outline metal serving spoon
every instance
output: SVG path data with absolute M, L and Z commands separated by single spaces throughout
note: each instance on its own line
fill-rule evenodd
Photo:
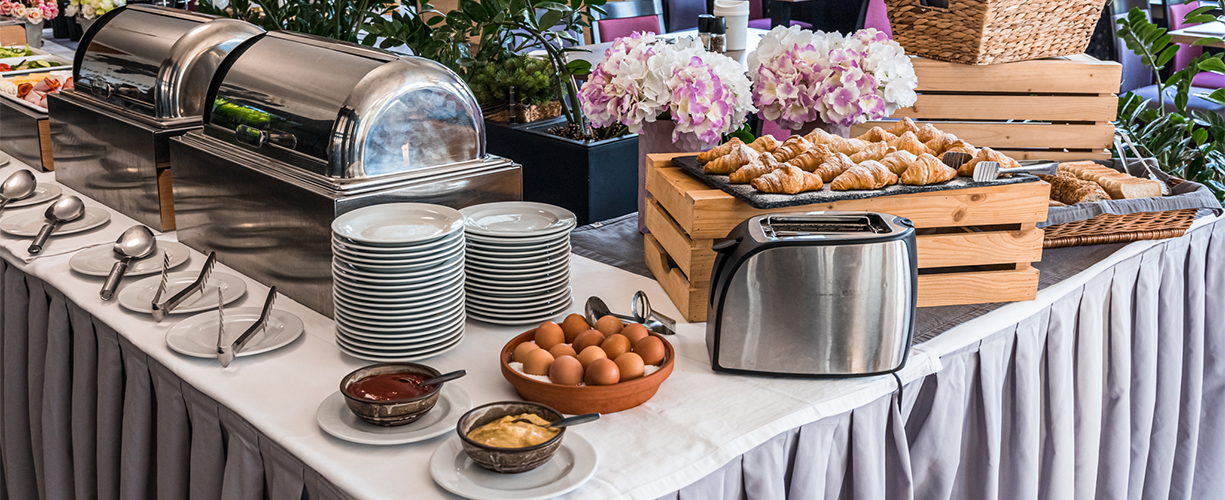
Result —
M 157 242 L 151 230 L 143 225 L 135 225 L 124 231 L 119 237 L 113 247 L 113 251 L 118 261 L 113 266 L 100 292 L 101 300 L 110 300 L 118 286 L 132 260 L 143 258 L 151 254 L 156 248 Z
M 3 210 L 6 205 L 10 202 L 26 198 L 32 195 L 38 183 L 31 172 L 27 170 L 19 170 L 8 177 L 0 186 L 0 210 Z
M 587 413 L 563 418 L 550 422 L 547 427 L 558 428 L 582 424 L 592 422 L 597 420 L 601 417 L 601 413 Z M 515 419 L 513 423 L 530 423 L 534 425 L 538 425 L 526 419 Z
M 81 218 L 85 212 L 85 207 L 81 199 L 75 196 L 69 196 L 59 200 L 48 207 L 45 213 L 45 217 L 48 221 L 40 230 L 29 247 L 28 251 L 31 255 L 40 253 L 47 240 L 55 229 L 61 224 Z

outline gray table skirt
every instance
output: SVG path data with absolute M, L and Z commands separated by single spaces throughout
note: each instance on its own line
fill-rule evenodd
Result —
M 1225 321 L 1225 223 L 1217 223 L 1163 243 L 1114 266 L 1057 300 L 1048 309 L 942 358 L 944 370 L 908 385 L 900 406 L 887 396 L 844 414 L 810 423 L 779 435 L 699 481 L 667 497 L 679 499 L 770 499 L 1219 498 L 1225 481 Z M 344 499 L 344 494 L 226 408 L 200 393 L 41 281 L 1 262 L 3 284 L 0 288 L 0 401 L 0 499 Z

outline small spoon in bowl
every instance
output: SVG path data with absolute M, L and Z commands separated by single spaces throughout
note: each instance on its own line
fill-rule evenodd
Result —
M 459 370 L 437 376 L 424 381 L 419 385 L 424 386 L 435 386 L 442 383 L 458 379 L 466 375 L 466 370 Z
M 559 419 L 551 422 L 546 426 L 540 426 L 543 427 L 560 428 L 592 422 L 597 420 L 601 417 L 601 413 L 587 413 Z M 538 425 L 526 419 L 516 419 L 512 423 L 529 423 L 534 425 Z

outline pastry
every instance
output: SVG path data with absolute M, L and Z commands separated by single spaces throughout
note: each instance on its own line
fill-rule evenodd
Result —
M 774 158 L 780 162 L 786 162 L 797 156 L 805 150 L 812 148 L 814 145 L 803 137 L 793 135 L 786 140 L 773 152 Z
M 914 162 L 917 156 L 910 152 L 902 150 L 903 151 L 896 151 L 885 156 L 880 162 L 888 168 L 894 173 L 900 175 Z
M 747 145 L 759 153 L 764 153 L 773 152 L 781 143 L 771 135 L 767 134 L 760 137 Z
M 919 140 L 918 136 L 913 132 L 908 131 L 898 137 L 889 145 L 898 150 L 903 150 L 908 151 L 917 156 L 922 154 L 931 152 L 923 142 Z
M 809 172 L 814 171 L 825 162 L 827 157 L 831 156 L 832 154 L 826 145 L 819 145 L 805 151 L 799 155 L 785 163 L 797 167 Z
M 804 136 L 804 138 L 815 145 L 827 144 L 832 140 L 841 138 L 842 137 L 830 133 L 820 128 L 816 128 Z
M 856 164 L 851 161 L 849 157 L 841 153 L 833 153 L 832 157 L 828 157 L 824 163 L 813 172 L 821 177 L 824 182 L 830 182 L 847 170 Z
M 1160 182 L 1152 179 L 1138 178 L 1091 161 L 1061 163 L 1058 168 L 1059 172 L 1067 172 L 1081 179 L 1098 183 L 1113 199 L 1129 199 L 1162 196 Z
M 817 174 L 807 172 L 797 167 L 789 165 L 783 165 L 775 170 L 752 180 L 751 185 L 759 191 L 766 193 L 778 193 L 795 194 L 806 191 L 820 190 L 823 186 L 823 181 Z
M 889 148 L 888 144 L 884 142 L 868 142 L 863 149 L 861 149 L 850 156 L 851 160 L 857 163 L 869 160 L 880 160 L 884 158 L 888 152 Z
M 766 154 L 762 154 L 748 164 L 731 173 L 728 178 L 731 183 L 742 184 L 750 183 L 754 179 L 772 171 L 783 165 L 775 159 L 772 155 Z
M 831 190 L 862 190 L 879 189 L 896 183 L 899 177 L 881 163 L 869 160 L 849 168 L 831 182 Z
M 826 143 L 833 152 L 845 154 L 849 156 L 867 148 L 869 143 L 859 139 L 851 139 L 835 136 Z
M 858 139 L 870 142 L 883 142 L 887 143 L 896 137 L 895 135 L 884 129 L 878 126 L 875 126 L 865 133 L 859 136 Z
M 953 134 L 941 134 L 930 140 L 925 142 L 925 146 L 929 148 L 934 156 L 938 157 L 948 149 L 950 145 L 958 141 L 958 139 Z
M 719 157 L 707 163 L 703 167 L 703 171 L 708 174 L 729 174 L 749 163 L 759 155 L 758 153 L 741 142 L 738 146 L 729 153 Z
M 919 139 L 921 141 L 925 143 L 937 138 L 944 133 L 930 123 L 925 123 L 916 131 L 916 135 Z
M 915 161 L 899 176 L 901 184 L 914 185 L 928 185 L 940 183 L 951 180 L 957 176 L 957 170 L 948 166 L 934 156 L 929 154 L 918 155 Z
M 698 154 L 697 158 L 699 164 L 705 164 L 725 155 L 726 155 L 743 143 L 741 139 L 737 138 L 732 138 L 731 140 L 721 145 Z
M 1043 180 L 1051 184 L 1050 198 L 1068 205 L 1084 202 L 1106 201 L 1111 197 L 1097 183 L 1082 180 L 1067 172 L 1064 172 L 1054 176 L 1038 176 Z
M 959 152 L 968 154 L 972 157 L 978 153 L 978 149 L 962 140 L 958 139 L 946 147 L 940 154 L 941 156 L 945 153 L 952 152 Z
M 982 147 L 972 159 L 958 168 L 958 174 L 962 176 L 971 177 L 978 162 L 985 161 L 994 161 L 999 163 L 1001 169 L 1006 168 L 1019 168 L 1021 165 L 1016 161 L 1011 158 L 988 147 Z
M 917 133 L 919 131 L 919 127 L 909 118 L 903 118 L 887 130 L 895 136 L 899 136 L 909 131 Z

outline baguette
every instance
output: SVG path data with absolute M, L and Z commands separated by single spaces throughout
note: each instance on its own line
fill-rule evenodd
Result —
M 1097 183 L 1114 199 L 1129 199 L 1161 196 L 1161 189 L 1159 181 L 1134 177 L 1130 175 L 1090 161 L 1061 163 L 1058 171 L 1068 173 L 1080 179 Z
M 1084 202 L 1105 201 L 1110 199 L 1109 195 L 1096 183 L 1079 179 L 1069 173 L 1065 172 L 1054 176 L 1038 176 L 1043 180 L 1051 184 L 1050 198 L 1059 202 L 1069 205 Z

